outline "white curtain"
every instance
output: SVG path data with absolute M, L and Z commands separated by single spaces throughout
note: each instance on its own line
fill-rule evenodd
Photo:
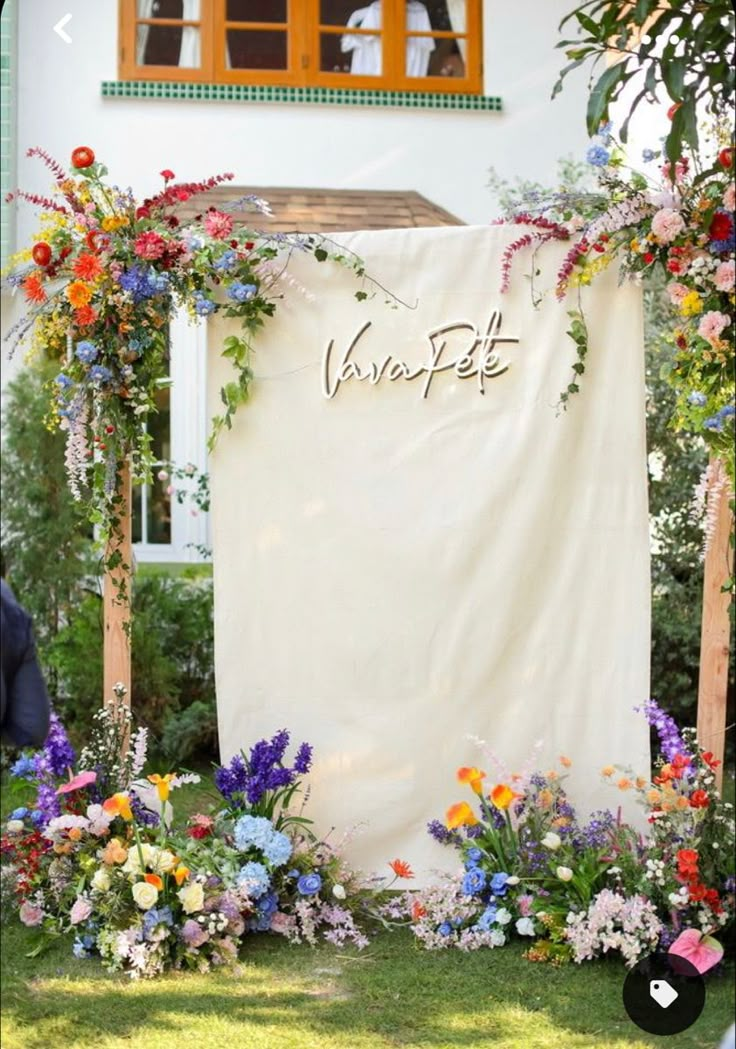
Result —
M 466 18 L 466 0 L 446 0 L 446 4 L 453 32 L 464 33 L 467 27 Z M 467 63 L 467 39 L 459 39 L 457 42 L 460 53 L 464 63 Z
M 196 27 L 186 26 L 182 28 L 182 37 L 178 64 L 180 68 L 198 68 L 201 64 L 200 30 Z M 138 24 L 136 30 L 136 59 L 137 65 L 144 65 L 145 54 L 148 41 L 150 26 L 146 24 Z M 186 21 L 198 21 L 200 17 L 200 0 L 183 0 L 182 18 Z M 154 5 L 155 0 L 138 0 L 137 9 L 138 19 L 150 19 L 155 17 Z

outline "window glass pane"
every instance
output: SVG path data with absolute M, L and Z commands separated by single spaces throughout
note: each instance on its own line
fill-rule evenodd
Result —
M 325 25 L 344 26 L 350 28 L 361 25 L 365 22 L 365 28 L 381 28 L 381 2 L 362 4 L 353 0 L 320 0 L 320 24 Z
M 152 451 L 156 461 L 169 461 L 171 457 L 170 434 L 170 405 L 171 391 L 169 387 L 158 389 L 155 398 L 158 409 L 157 413 L 150 415 L 147 426 L 152 439 Z
M 201 63 L 200 30 L 195 26 L 156 24 L 156 19 L 178 19 L 200 21 L 200 0 L 137 0 L 137 14 L 139 19 L 153 19 L 153 23 L 139 22 L 136 28 L 136 61 L 138 65 L 155 65 L 197 69 Z
M 288 64 L 287 33 L 279 31 L 259 31 L 227 30 L 227 67 L 234 69 L 252 69 L 285 70 Z
M 143 491 L 142 487 L 135 485 L 132 491 L 132 542 L 135 544 L 143 542 L 142 525 L 142 500 Z
M 382 49 L 381 36 L 377 34 L 365 35 L 351 34 L 342 36 L 337 34 L 321 34 L 320 53 L 320 69 L 324 72 L 348 73 L 365 76 L 380 76 L 382 71 Z
M 466 73 L 467 40 L 458 36 L 457 39 L 416 37 L 408 35 L 406 54 L 406 74 L 413 77 L 431 76 L 464 77 Z M 465 33 L 467 28 L 467 0 L 427 0 L 426 4 L 411 0 L 407 5 L 406 21 L 408 34 L 420 32 L 439 31 L 460 34 Z
M 287 0 L 227 0 L 226 9 L 226 21 L 255 22 L 277 22 L 286 23 L 288 18 L 287 9 Z
M 154 544 L 171 544 L 171 498 L 167 491 L 169 480 L 163 481 L 156 478 L 147 491 L 147 512 L 147 542 Z

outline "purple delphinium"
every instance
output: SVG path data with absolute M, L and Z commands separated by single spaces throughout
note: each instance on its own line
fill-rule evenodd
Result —
M 60 799 L 56 792 L 56 788 L 53 784 L 46 782 L 42 782 L 38 784 L 35 810 L 42 814 L 38 824 L 39 826 L 44 827 L 53 819 L 61 815 L 61 808 Z
M 463 840 L 458 833 L 445 827 L 443 823 L 436 819 L 431 821 L 427 825 L 427 831 L 437 842 L 443 845 L 448 845 L 459 846 Z
M 616 825 L 616 816 L 609 810 L 600 810 L 592 813 L 588 822 L 582 829 L 580 836 L 581 840 L 581 845 L 593 848 L 601 848 L 610 842 L 610 836 L 613 829 Z
M 76 761 L 76 755 L 63 726 L 56 713 L 52 711 L 50 719 L 49 733 L 42 749 L 38 754 L 43 755 L 43 760 L 39 761 L 37 755 L 36 769 L 38 774 L 40 764 L 53 775 L 57 777 L 66 777 L 68 770 L 73 767 Z
M 293 786 L 299 777 L 310 769 L 312 757 L 312 747 L 307 743 L 301 743 L 292 768 L 283 763 L 290 740 L 289 732 L 283 728 L 270 739 L 262 739 L 252 747 L 247 757 L 237 754 L 228 765 L 216 769 L 214 777 L 216 787 L 231 804 L 256 806 L 267 793 Z
M 671 762 L 677 753 L 685 757 L 691 757 L 683 740 L 678 727 L 674 719 L 663 711 L 655 700 L 649 700 L 640 708 L 633 708 L 639 712 L 643 712 L 650 726 L 654 728 L 658 736 L 661 750 L 666 762 Z
M 160 818 L 157 813 L 146 808 L 138 796 L 134 792 L 130 792 L 130 805 L 131 811 L 135 820 L 138 825 L 154 827 L 160 825 Z

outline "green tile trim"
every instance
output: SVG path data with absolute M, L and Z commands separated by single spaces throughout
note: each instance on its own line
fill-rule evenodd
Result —
M 412 108 L 494 112 L 502 111 L 502 99 L 497 96 L 484 96 L 452 93 L 418 92 L 340 89 L 317 87 L 286 87 L 255 85 L 237 85 L 144 81 L 103 81 L 101 86 L 103 98 L 123 98 L 165 100 L 248 102 L 253 103 L 283 103 Z

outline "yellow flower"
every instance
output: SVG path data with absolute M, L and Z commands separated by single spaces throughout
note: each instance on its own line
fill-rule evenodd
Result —
M 703 307 L 701 298 L 697 291 L 694 290 L 687 293 L 680 302 L 680 312 L 683 317 L 694 316 L 702 312 Z
M 638 789 L 642 789 L 647 785 L 647 780 L 640 776 L 636 778 L 635 784 Z
M 553 793 L 548 788 L 544 788 L 538 792 L 537 801 L 540 809 L 544 811 L 548 810 L 552 805 L 554 798 Z
M 647 802 L 651 805 L 656 805 L 660 802 L 661 798 L 659 791 L 652 789 L 647 792 L 646 797 Z
M 167 801 L 170 793 L 170 783 L 175 774 L 169 773 L 162 777 L 158 774 L 148 775 L 148 780 L 155 785 L 158 793 L 159 799 L 163 802 Z
M 630 249 L 633 251 L 637 252 L 639 249 L 639 244 L 638 240 L 634 238 L 634 239 L 631 240 L 630 245 Z
M 190 873 L 190 869 L 183 865 L 180 865 L 173 871 L 177 886 L 181 886 Z
M 601 770 L 601 774 L 605 777 L 611 777 L 616 771 L 614 766 L 608 765 Z
M 474 767 L 460 767 L 457 772 L 457 778 L 460 783 L 467 783 L 476 794 L 480 795 L 482 792 L 482 781 L 486 773 Z
M 493 788 L 489 796 L 494 806 L 501 810 L 508 809 L 515 798 L 520 796 L 515 792 L 506 784 L 499 784 Z
M 623 791 L 629 790 L 633 785 L 631 780 L 626 777 L 622 777 L 617 784 L 618 788 Z
M 130 799 L 128 795 L 124 793 L 117 793 L 103 802 L 103 810 L 115 816 L 120 816 L 127 821 L 132 821 L 133 817 L 130 805 Z
M 479 822 L 475 816 L 470 806 L 467 802 L 461 802 L 449 807 L 446 814 L 446 824 L 449 829 L 455 829 L 461 826 L 474 826 Z
M 102 227 L 105 232 L 113 232 L 130 224 L 126 216 L 115 216 L 108 216 L 104 218 L 101 223 Z

